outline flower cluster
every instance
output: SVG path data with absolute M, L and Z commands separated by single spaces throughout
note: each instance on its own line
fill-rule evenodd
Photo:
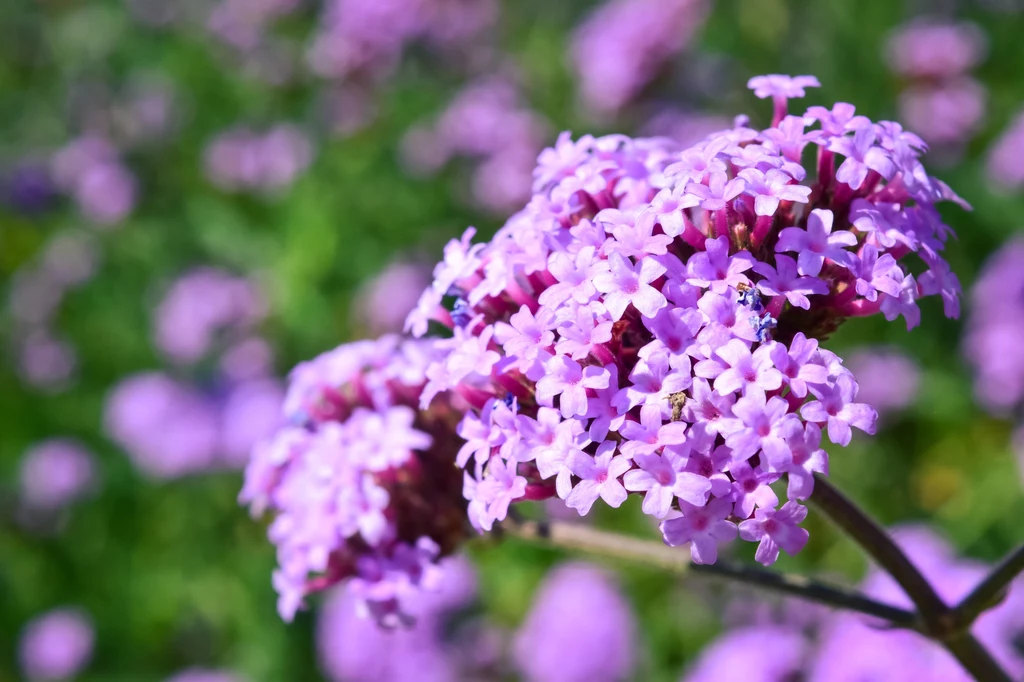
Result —
M 846 103 L 788 116 L 786 101 L 818 83 L 813 77 L 763 76 L 750 81 L 757 96 L 774 98 L 773 127 L 756 131 L 743 120 L 684 151 L 665 140 L 586 136 L 575 142 L 565 135 L 539 158 L 532 201 L 485 244 L 471 244 L 472 230 L 450 243 L 408 325 L 418 335 L 434 320 L 452 329 L 452 337 L 436 342 L 443 355 L 428 367 L 423 407 L 439 394 L 458 395 L 472 407 L 457 429 L 464 442 L 458 454 L 471 522 L 488 531 L 516 500 L 558 497 L 584 515 L 599 498 L 616 508 L 632 493 L 644 494 L 643 510 L 660 520 L 668 544 L 690 543 L 694 561 L 715 562 L 718 544 L 738 536 L 759 543 L 757 560 L 770 565 L 781 550 L 800 551 L 808 535 L 800 526 L 815 473 L 828 473 L 822 431 L 837 445 L 849 444 L 853 427 L 873 433 L 877 414 L 857 399 L 857 382 L 838 356 L 818 345 L 845 318 L 883 313 L 888 320 L 903 315 L 909 329 L 919 322 L 918 298 L 940 293 L 948 316 L 959 314 L 959 284 L 940 254 L 951 230 L 940 221 L 934 202 L 957 198 L 946 185 L 926 174 L 918 157 L 926 145 L 894 122 L 871 123 Z M 916 278 L 902 261 L 915 252 L 926 269 Z M 817 147 L 817 161 L 809 170 L 801 162 L 808 146 Z M 785 502 L 770 485 L 788 476 Z
M 92 657 L 95 641 L 95 632 L 92 620 L 81 608 L 64 607 L 49 611 L 36 617 L 25 626 L 21 634 L 18 649 L 18 654 L 21 671 L 25 679 L 31 682 L 70 679 L 78 675 L 89 663 Z
M 460 474 L 452 465 L 457 417 L 441 400 L 429 413 L 414 410 L 426 379 L 424 371 L 435 356 L 430 342 L 402 342 L 392 336 L 378 340 L 346 344 L 298 367 L 293 371 L 284 409 L 290 424 L 254 450 L 240 498 L 257 515 L 268 509 L 276 515 L 268 533 L 278 550 L 279 569 L 273 579 L 280 596 L 279 609 L 283 617 L 290 620 L 308 593 L 350 577 L 349 586 L 377 620 L 388 627 L 406 620 L 402 602 L 420 586 L 430 587 L 439 577 L 435 560 L 450 553 L 464 535 L 465 503 L 460 494 Z
M 134 208 L 137 198 L 137 181 L 121 159 L 119 153 L 109 141 L 99 136 L 84 136 L 71 142 L 55 154 L 51 161 L 51 168 L 54 180 L 59 188 L 73 199 L 78 209 L 86 219 L 100 227 L 113 228 L 127 218 Z
M 988 178 L 1001 190 L 1005 192 L 1012 192 L 1019 191 L 1024 185 L 1024 110 L 1017 112 L 1006 128 L 995 141 L 987 153 L 986 168 Z

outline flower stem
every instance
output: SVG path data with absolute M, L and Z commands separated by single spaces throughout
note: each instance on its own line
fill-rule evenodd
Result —
M 967 630 L 983 612 L 995 605 L 1004 594 L 1004 590 L 1016 577 L 1024 571 L 1024 545 L 1021 545 L 1013 552 L 1002 560 L 975 589 L 964 598 L 953 610 L 953 617 L 958 629 Z
M 920 618 L 920 630 L 946 648 L 974 678 L 981 682 L 1013 682 L 1008 675 L 968 630 L 957 628 L 953 612 L 939 596 L 931 585 L 881 527 L 819 474 L 815 474 L 814 490 L 809 501 L 848 535 L 886 571 L 895 579 L 917 608 Z
M 559 547 L 617 559 L 627 560 L 653 566 L 678 574 L 690 573 L 752 585 L 764 589 L 879 618 L 897 627 L 912 628 L 917 624 L 917 615 L 910 611 L 878 602 L 855 591 L 822 583 L 803 576 L 782 574 L 750 566 L 731 565 L 723 562 L 707 565 L 692 564 L 685 552 L 658 543 L 620 535 L 577 524 L 529 520 L 512 515 L 500 525 L 505 534 L 530 541 L 539 541 Z

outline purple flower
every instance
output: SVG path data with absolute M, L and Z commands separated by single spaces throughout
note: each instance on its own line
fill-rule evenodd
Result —
M 684 502 L 680 504 L 681 514 L 671 516 L 659 525 L 665 541 L 669 546 L 678 546 L 689 543 L 693 562 L 700 564 L 712 564 L 717 560 L 718 545 L 732 540 L 737 536 L 737 526 L 726 518 L 732 514 L 733 506 L 728 498 L 718 498 L 710 501 L 707 505 L 698 507 Z
M 921 371 L 914 359 L 905 353 L 895 348 L 866 348 L 850 355 L 846 364 L 857 378 L 858 390 L 857 397 L 882 413 L 894 412 L 904 409 L 914 401 L 920 387 Z
M 747 87 L 754 91 L 755 96 L 762 99 L 770 97 L 788 99 L 805 97 L 804 87 L 821 87 L 817 78 L 813 76 L 791 76 L 776 74 L 771 75 L 757 76 L 749 79 Z
M 597 261 L 596 249 L 592 247 L 584 247 L 573 257 L 563 252 L 552 253 L 548 262 L 548 271 L 558 282 L 545 290 L 538 299 L 539 304 L 547 306 L 555 306 L 570 298 L 581 304 L 585 304 L 597 294 L 592 277 L 595 271 L 594 265 Z
M 773 216 L 778 209 L 780 201 L 787 201 L 801 203 L 807 203 L 811 188 L 796 184 L 792 184 L 792 177 L 783 171 L 776 169 L 769 169 L 765 174 L 754 168 L 748 168 L 739 172 L 738 176 L 745 181 L 745 192 L 754 198 L 754 205 L 755 213 L 759 216 Z
M 685 442 L 686 423 L 674 422 L 663 423 L 661 406 L 657 402 L 643 405 L 640 412 L 640 422 L 633 421 L 628 419 L 623 423 L 619 430 L 620 435 L 627 440 L 621 446 L 621 452 L 629 458 L 634 458 L 640 454 L 649 454 L 654 453 L 665 446 L 678 445 Z
M 76 676 L 89 662 L 92 656 L 95 634 L 90 618 L 81 609 L 63 608 L 47 612 L 30 621 L 22 631 L 18 648 L 18 656 L 21 669 L 26 679 L 32 682 L 43 682 L 68 679 Z
M 626 499 L 627 493 L 619 479 L 631 466 L 629 458 L 624 455 L 615 455 L 617 444 L 613 441 L 607 441 L 598 446 L 595 456 L 576 451 L 569 462 L 573 474 L 581 479 L 573 488 L 566 501 L 567 505 L 577 510 L 581 516 L 587 514 L 599 496 L 611 507 L 619 507 Z
M 706 250 L 695 253 L 687 262 L 688 284 L 708 288 L 717 293 L 724 294 L 729 287 L 734 288 L 740 283 L 749 284 L 749 279 L 741 273 L 749 270 L 755 263 L 751 255 L 745 251 L 729 256 L 729 239 L 723 236 L 716 239 L 708 239 L 705 243 Z
M 850 254 L 840 247 L 857 245 L 857 237 L 848 231 L 837 231 L 833 233 L 833 212 L 825 209 L 813 209 L 807 222 L 807 228 L 789 227 L 782 230 L 775 248 L 776 252 L 798 252 L 798 270 L 801 275 L 817 276 L 821 271 L 825 257 L 840 263 L 848 263 Z
M 828 474 L 828 454 L 820 447 L 821 439 L 821 429 L 815 424 L 802 424 L 795 420 L 788 423 L 786 429 L 786 441 L 791 453 L 790 466 L 785 470 L 789 477 L 787 496 L 792 499 L 800 500 L 807 499 L 813 491 L 814 473 Z
M 776 474 L 755 470 L 745 461 L 730 463 L 729 472 L 733 479 L 733 491 L 734 513 L 737 517 L 748 518 L 753 512 L 755 507 L 762 509 L 775 509 L 778 504 L 778 498 L 769 485 L 780 477 Z
M 643 504 L 644 512 L 660 519 L 667 517 L 675 497 L 695 506 L 704 506 L 712 486 L 708 479 L 695 473 L 677 470 L 677 466 L 673 464 L 673 455 L 667 451 L 663 456 L 653 453 L 633 455 L 634 461 L 640 468 L 627 471 L 623 479 L 626 490 L 646 492 Z
M 777 559 L 781 549 L 792 555 L 798 553 L 807 542 L 809 535 L 807 530 L 797 526 L 807 516 L 807 509 L 796 502 L 790 501 L 777 510 L 760 508 L 756 511 L 754 518 L 739 523 L 739 533 L 741 538 L 748 541 L 758 541 L 759 545 L 755 555 L 756 560 L 766 566 L 773 564 Z
M 785 682 L 800 678 L 809 646 L 803 633 L 794 627 L 771 624 L 751 625 L 727 632 L 701 652 L 692 670 L 680 682 L 720 682 L 726 680 L 742 680 L 746 682 Z
M 828 372 L 825 367 L 812 361 L 816 354 L 819 342 L 815 339 L 807 339 L 802 332 L 798 332 L 791 342 L 788 349 L 785 345 L 777 343 L 771 348 L 770 357 L 776 368 L 780 371 L 793 394 L 800 399 L 807 395 L 807 383 L 816 384 L 825 384 L 828 378 Z
M 667 353 L 648 354 L 645 359 L 641 359 L 634 368 L 629 377 L 631 384 L 617 393 L 612 402 L 623 414 L 640 404 L 658 407 L 660 412 L 669 414 L 668 402 L 671 396 L 689 388 L 691 381 L 688 363 L 683 363 L 681 368 L 671 367 L 670 358 Z
M 854 190 L 859 189 L 866 179 L 869 170 L 875 171 L 887 180 L 892 178 L 895 171 L 895 167 L 888 151 L 880 147 L 874 146 L 876 135 L 874 128 L 870 126 L 864 126 L 857 129 L 852 137 L 846 136 L 834 138 L 829 145 L 829 150 L 847 157 L 836 171 L 836 179 L 849 185 Z
M 717 211 L 725 209 L 729 201 L 733 200 L 744 191 L 745 183 L 743 179 L 738 177 L 730 180 L 725 172 L 721 171 L 710 172 L 707 183 L 691 182 L 686 187 L 686 192 L 700 199 L 700 206 L 704 209 L 710 211 Z
M 516 664 L 528 682 L 614 682 L 632 677 L 635 657 L 637 626 L 628 601 L 608 574 L 590 565 L 571 562 L 558 567 L 549 573 L 536 595 L 532 606 L 515 638 L 513 652 Z
M 909 332 L 920 323 L 920 310 L 916 302 L 918 295 L 918 285 L 912 274 L 907 274 L 900 283 L 898 296 L 885 295 L 880 306 L 881 311 L 887 320 L 892 321 L 903 315 Z
M 96 471 L 93 455 L 79 443 L 68 439 L 50 439 L 36 444 L 24 455 L 20 470 L 20 489 L 23 500 L 30 508 L 45 511 L 56 510 L 69 504 L 89 493 L 96 483 Z
M 858 390 L 856 384 L 851 375 L 843 374 L 837 378 L 834 386 L 811 387 L 811 391 L 818 399 L 801 406 L 800 415 L 808 421 L 820 424 L 827 423 L 829 439 L 836 444 L 846 446 L 852 438 L 851 426 L 870 434 L 874 434 L 878 415 L 869 405 L 853 402 Z
M 731 393 L 739 391 L 746 394 L 753 390 L 770 391 L 779 388 L 782 383 L 782 374 L 773 366 L 770 354 L 771 350 L 770 346 L 761 346 L 752 353 L 747 345 L 738 339 L 734 339 L 715 351 L 716 358 L 698 362 L 694 371 L 696 375 L 705 378 L 713 378 L 715 390 L 720 393 Z
M 857 279 L 855 285 L 857 293 L 869 301 L 875 301 L 879 291 L 891 296 L 900 297 L 900 283 L 903 278 L 903 273 L 890 253 L 886 253 L 879 256 L 877 248 L 870 244 L 866 244 L 862 249 L 860 257 L 854 255 L 850 256 L 849 268 Z
M 757 283 L 757 289 L 769 296 L 785 296 L 791 305 L 807 310 L 811 307 L 807 295 L 826 295 L 830 292 L 828 285 L 817 277 L 798 275 L 798 263 L 791 258 L 783 255 L 776 255 L 776 269 L 766 263 L 759 262 L 754 264 L 754 271 L 766 278 Z
M 198 668 L 191 668 L 181 671 L 166 679 L 165 682 L 245 682 L 245 679 L 236 673 L 224 670 L 218 670 Z
M 515 462 L 506 462 L 494 456 L 487 464 L 487 477 L 476 486 L 475 500 L 483 506 L 478 515 L 473 514 L 474 506 L 470 507 L 470 520 L 478 527 L 486 531 L 491 531 L 494 522 L 504 520 L 511 502 L 525 495 L 527 482 L 525 478 L 516 474 L 517 466 Z
M 650 284 L 666 273 L 666 268 L 652 258 L 644 258 L 634 266 L 630 260 L 619 254 L 613 252 L 608 259 L 609 271 L 594 275 L 593 284 L 599 291 L 605 294 L 604 302 L 614 320 L 621 318 L 628 306 L 632 304 L 645 317 L 654 317 L 658 311 L 668 305 L 665 296 Z
M 796 416 L 789 414 L 789 404 L 782 398 L 775 396 L 766 401 L 764 392 L 754 390 L 736 401 L 732 408 L 733 415 L 744 425 L 726 436 L 726 444 L 732 449 L 735 461 L 748 460 L 759 451 L 763 451 L 772 467 L 783 468 L 790 456 L 789 448 L 785 440 L 786 427 Z
M 593 366 L 582 367 L 576 362 L 564 356 L 555 356 L 545 363 L 546 374 L 538 381 L 536 391 L 538 401 L 542 404 L 550 406 L 554 397 L 559 396 L 559 407 L 563 418 L 569 418 L 575 415 L 584 415 L 587 411 L 587 389 L 600 389 L 608 387 L 610 375 L 606 368 Z
M 525 304 L 518 312 L 510 316 L 508 324 L 501 323 L 496 326 L 495 338 L 502 345 L 507 355 L 518 357 L 517 368 L 524 373 L 529 372 L 535 363 L 546 361 L 551 354 L 546 351 L 554 344 L 554 334 L 551 330 L 558 324 L 554 314 L 550 309 L 540 310 L 536 316 Z
M 354 316 L 358 323 L 373 334 L 397 333 L 402 330 L 406 317 L 415 307 L 421 293 L 431 282 L 429 269 L 417 263 L 396 260 L 369 281 L 362 285 L 355 295 L 354 308 Z

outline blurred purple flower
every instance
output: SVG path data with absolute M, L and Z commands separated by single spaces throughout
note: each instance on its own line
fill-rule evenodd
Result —
M 402 142 L 402 160 L 410 171 L 421 174 L 434 173 L 454 157 L 466 157 L 476 162 L 473 184 L 473 194 L 477 203 L 491 210 L 502 211 L 520 205 L 528 199 L 531 192 L 533 167 L 547 135 L 547 124 L 540 116 L 525 106 L 517 87 L 512 80 L 502 76 L 491 76 L 472 83 L 459 92 L 432 126 L 421 124 L 409 130 Z
M 655 77 L 671 58 L 686 48 L 707 17 L 708 5 L 704 0 L 610 0 L 595 10 L 577 27 L 572 36 L 571 59 L 579 80 L 581 97 L 585 106 L 598 117 L 614 113 L 634 99 L 649 82 Z
M 246 380 L 266 377 L 271 375 L 273 370 L 273 350 L 267 340 L 257 337 L 250 337 L 242 340 L 228 348 L 221 354 L 219 362 L 220 373 L 228 382 L 241 382 Z
M 614 682 L 631 678 L 635 657 L 636 623 L 627 601 L 607 574 L 593 566 L 580 563 L 562 565 L 550 572 L 535 597 L 534 604 L 519 631 L 514 646 L 514 657 L 527 682 Z
M 231 671 L 196 668 L 190 668 L 179 672 L 166 679 L 164 682 L 245 682 L 245 678 Z
M 363 285 L 356 294 L 353 306 L 357 325 L 365 329 L 370 336 L 401 332 L 406 317 L 415 307 L 421 293 L 431 282 L 431 267 L 417 263 L 397 260 L 391 263 L 382 271 Z
M 74 199 L 79 209 L 86 218 L 99 226 L 114 227 L 130 214 L 136 204 L 137 180 L 121 162 L 116 150 L 107 140 L 97 136 L 85 136 L 73 141 L 57 152 L 51 162 L 51 169 L 58 186 Z
M 962 77 L 936 85 L 924 84 L 910 86 L 900 94 L 899 109 L 901 119 L 925 140 L 934 145 L 964 143 L 973 137 L 981 127 L 986 109 L 986 89 L 972 77 Z
M 37 617 L 25 626 L 19 642 L 19 662 L 25 678 L 31 682 L 52 682 L 69 679 L 77 675 L 88 663 L 92 655 L 95 635 L 91 620 L 84 612 L 73 608 L 63 608 L 50 611 Z
M 914 402 L 917 397 L 920 380 L 920 369 L 912 357 L 895 348 L 883 348 L 865 348 L 850 354 L 844 364 L 853 372 L 859 385 L 858 400 L 870 405 L 882 415 L 903 410 Z
M 913 78 L 947 78 L 963 74 L 979 64 L 986 57 L 987 43 L 985 35 L 977 25 L 968 22 L 948 23 L 926 18 L 919 18 L 900 27 L 890 36 L 887 47 L 890 68 L 898 74 Z
M 666 108 L 653 115 L 641 129 L 641 134 L 645 136 L 671 138 L 684 148 L 689 147 L 699 142 L 712 133 L 732 127 L 732 121 L 725 117 L 700 113 L 683 111 L 670 108 Z
M 214 464 L 220 435 L 216 405 L 192 388 L 157 371 L 129 376 L 116 385 L 107 398 L 104 423 L 109 436 L 123 448 L 143 473 L 154 478 L 173 478 L 208 469 Z
M 808 642 L 799 630 L 787 627 L 768 624 L 763 626 L 749 626 L 726 633 L 701 653 L 691 671 L 682 678 L 683 682 L 722 682 L 729 680 L 748 682 L 787 682 L 798 679 L 803 665 L 803 660 L 809 647 Z
M 48 242 L 41 255 L 41 270 L 56 286 L 65 287 L 81 286 L 96 274 L 100 258 L 99 246 L 96 237 L 84 231 L 69 231 L 57 235 Z
M 435 591 L 421 591 L 408 600 L 408 609 L 416 621 L 410 628 L 384 629 L 367 620 L 356 595 L 345 587 L 334 589 L 321 608 L 317 622 L 316 635 L 318 656 L 322 673 L 333 682 L 456 682 L 467 679 L 460 674 L 459 658 L 460 653 L 454 642 L 447 639 L 448 624 L 458 611 L 469 606 L 476 597 L 476 578 L 471 564 L 461 556 L 442 560 L 442 577 Z
M 65 341 L 53 335 L 43 327 L 32 331 L 20 340 L 19 369 L 23 380 L 30 385 L 47 392 L 58 392 L 68 388 L 77 365 L 77 356 L 73 347 Z
M 45 165 L 29 160 L 18 163 L 0 179 L 0 200 L 16 211 L 26 215 L 33 215 L 43 212 L 52 206 L 56 193 L 56 188 L 50 173 Z
M 1024 186 L 1024 110 L 1016 115 L 1007 128 L 994 143 L 988 152 L 986 169 L 989 179 L 1004 191 L 1018 190 Z
M 266 304 L 256 287 L 251 281 L 214 268 L 200 268 L 187 273 L 173 283 L 156 309 L 154 334 L 157 347 L 176 363 L 195 363 L 208 353 L 220 334 L 230 335 L 248 329 L 265 315 Z
M 962 350 L 975 372 L 975 392 L 982 405 L 991 412 L 1004 413 L 1010 411 L 1024 401 L 1024 355 L 1020 351 L 1020 340 L 1024 334 L 1024 238 L 1017 237 L 1009 241 L 986 261 L 971 292 L 971 308 Z
M 265 133 L 261 134 L 243 127 L 236 127 L 221 133 L 208 143 L 204 155 L 205 172 L 210 181 L 224 191 L 279 192 L 288 188 L 306 169 L 312 161 L 314 152 L 312 144 L 307 134 L 297 126 L 284 123 L 271 128 Z
M 20 470 L 20 490 L 22 499 L 31 509 L 46 511 L 56 510 L 81 498 L 90 492 L 96 483 L 96 474 L 93 456 L 83 445 L 71 439 L 49 439 L 33 445 L 24 455 Z
M 279 381 L 272 379 L 255 379 L 238 384 L 232 388 L 220 409 L 220 442 L 219 453 L 224 463 L 233 468 L 243 468 L 247 462 L 250 454 L 257 443 L 272 435 L 282 424 L 282 407 L 284 399 L 284 388 Z

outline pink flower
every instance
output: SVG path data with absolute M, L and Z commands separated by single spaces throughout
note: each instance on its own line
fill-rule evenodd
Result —
M 803 275 L 817 276 L 821 272 L 825 257 L 840 263 L 848 263 L 850 253 L 840 248 L 844 246 L 853 246 L 857 244 L 857 237 L 848 231 L 832 232 L 833 222 L 833 213 L 826 209 L 814 209 L 809 217 L 806 230 L 796 227 L 790 227 L 782 230 L 775 248 L 777 252 L 798 251 L 798 272 Z
M 848 445 L 852 436 L 851 427 L 856 427 L 870 434 L 875 433 L 877 414 L 869 405 L 853 402 L 857 392 L 857 385 L 850 374 L 843 374 L 836 379 L 835 385 L 831 387 L 825 386 L 811 389 L 818 399 L 803 405 L 800 411 L 801 416 L 808 421 L 816 423 L 827 423 L 829 437 L 834 443 L 844 446 Z
M 649 284 L 666 273 L 666 268 L 652 258 L 643 258 L 637 265 L 633 265 L 630 260 L 619 254 L 613 252 L 608 259 L 609 271 L 598 274 L 593 277 L 593 285 L 601 292 L 605 294 L 604 302 L 613 319 L 620 319 L 630 303 L 645 317 L 654 317 L 658 311 L 667 305 L 667 300 L 661 292 Z
M 716 498 L 703 507 L 689 504 L 684 502 L 679 505 L 682 512 L 663 521 L 660 526 L 666 545 L 679 546 L 690 542 L 691 559 L 698 564 L 712 564 L 717 560 L 718 545 L 732 540 L 737 536 L 737 526 L 726 518 L 732 514 L 733 505 L 730 500 L 725 498 Z
M 623 455 L 615 455 L 617 444 L 613 441 L 607 441 L 598 446 L 594 457 L 577 450 L 570 462 L 571 472 L 582 480 L 574 486 L 566 501 L 567 506 L 574 508 L 582 515 L 586 515 L 599 496 L 611 507 L 618 507 L 627 499 L 627 493 L 618 477 L 624 474 L 631 466 L 629 458 Z
M 791 305 L 807 310 L 811 307 L 807 295 L 827 295 L 829 291 L 828 284 L 816 277 L 798 275 L 797 263 L 793 259 L 783 255 L 776 255 L 776 268 L 772 268 L 770 264 L 758 262 L 754 264 L 754 270 L 766 278 L 757 283 L 758 290 L 770 296 L 784 295 Z
M 587 389 L 608 388 L 610 375 L 606 368 L 593 366 L 582 367 L 576 362 L 564 356 L 555 356 L 545 363 L 546 374 L 537 382 L 536 393 L 538 402 L 550 407 L 554 397 L 560 396 L 559 406 L 562 416 L 567 419 L 575 415 L 584 415 L 587 411 Z
M 739 523 L 740 538 L 749 541 L 760 541 L 755 556 L 756 560 L 766 566 L 773 564 L 778 558 L 780 548 L 792 555 L 798 553 L 805 545 L 809 536 L 808 531 L 798 526 L 807 515 L 807 509 L 796 502 L 788 501 L 780 510 L 758 509 L 754 518 Z
M 640 468 L 627 471 L 623 479 L 626 490 L 646 492 L 642 507 L 644 512 L 662 520 L 667 516 L 675 497 L 697 506 L 703 506 L 712 487 L 709 479 L 694 473 L 676 470 L 671 453 L 662 454 L 637 454 L 633 459 Z
M 689 276 L 687 283 L 709 289 L 720 294 L 725 293 L 727 289 L 736 287 L 740 283 L 749 284 L 749 279 L 741 273 L 749 270 L 755 263 L 751 255 L 745 251 L 729 256 L 729 237 L 723 236 L 716 239 L 707 239 L 705 243 L 705 251 L 695 253 L 686 263 Z

